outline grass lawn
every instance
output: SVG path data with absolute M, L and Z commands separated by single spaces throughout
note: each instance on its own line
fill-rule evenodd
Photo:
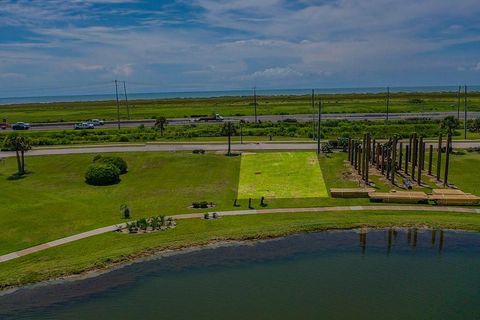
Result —
M 263 196 L 267 198 L 314 198 L 327 197 L 328 194 L 316 153 L 312 152 L 269 152 L 267 153 L 244 153 L 241 157 L 240 176 L 239 180 L 238 195 L 238 199 L 259 198 Z
M 381 212 L 354 211 L 350 212 L 303 213 L 226 217 L 216 220 L 203 220 L 199 219 L 179 221 L 176 229 L 168 231 L 141 235 L 134 235 L 110 233 L 82 240 L 0 264 L 0 288 L 11 285 L 16 285 L 44 280 L 49 278 L 79 273 L 86 270 L 101 268 L 160 250 L 180 248 L 188 246 L 205 244 L 212 241 L 227 240 L 240 240 L 278 236 L 290 233 L 329 229 L 352 228 L 365 226 L 374 227 L 407 226 L 429 226 L 435 228 L 456 228 L 475 231 L 480 231 L 480 215 L 436 212 L 393 212 L 389 211 Z
M 156 215 L 185 213 L 196 211 L 189 208 L 193 201 L 213 201 L 220 210 L 232 209 L 238 183 L 240 157 L 227 157 L 214 154 L 196 155 L 189 153 L 145 153 L 126 153 L 122 155 L 129 165 L 129 172 L 122 176 L 121 184 L 105 187 L 95 187 L 84 184 L 84 172 L 94 156 L 89 154 L 77 155 L 45 156 L 27 157 L 27 169 L 33 172 L 22 180 L 10 181 L 6 178 L 15 172 L 15 158 L 9 158 L 4 165 L 0 164 L 0 219 L 3 226 L 0 236 L 0 255 L 34 245 L 99 227 L 114 224 L 122 221 L 119 208 L 125 202 L 132 210 L 134 219 Z

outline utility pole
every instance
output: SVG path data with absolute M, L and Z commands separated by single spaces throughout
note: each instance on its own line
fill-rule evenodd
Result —
M 126 88 L 126 84 L 125 81 L 123 81 L 124 93 L 126 105 L 127 111 L 127 116 L 130 121 L 131 117 L 130 119 L 130 113 L 129 109 L 128 100 Z
M 256 89 L 256 85 L 254 88 L 254 111 L 255 119 L 255 123 L 257 123 L 257 102 Z
M 464 138 L 466 141 L 467 137 L 467 85 L 465 85 L 464 90 Z
M 312 114 L 312 135 L 314 141 L 315 139 L 315 104 L 315 93 L 313 88 L 312 91 L 311 96 Z
M 461 100 L 460 102 L 461 90 L 461 86 L 458 86 L 457 97 L 457 118 L 459 121 L 460 117 L 460 106 Z
M 120 128 L 120 108 L 119 104 L 118 89 L 118 81 L 116 80 L 114 80 L 115 84 L 116 99 L 117 109 L 117 124 L 119 130 Z
M 389 119 L 389 113 L 390 97 L 390 91 L 389 87 L 387 87 L 387 91 L 386 108 L 386 121 L 390 120 Z
M 321 115 L 322 109 L 321 111 L 322 105 L 322 101 L 321 97 L 319 97 L 318 108 L 318 117 L 317 136 L 317 154 L 320 154 L 321 150 Z

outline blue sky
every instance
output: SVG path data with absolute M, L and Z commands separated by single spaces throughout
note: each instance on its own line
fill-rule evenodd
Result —
M 113 79 L 126 80 L 131 91 L 156 92 L 165 91 L 218 90 L 251 88 L 255 85 L 261 88 L 283 88 L 393 86 L 480 84 L 480 3 L 476 0 L 404 0 L 400 1 L 360 0 L 232 0 L 228 1 L 200 0 L 145 1 L 139 0 L 54 0 L 18 1 L 0 0 L 0 96 L 89 93 L 110 93 Z

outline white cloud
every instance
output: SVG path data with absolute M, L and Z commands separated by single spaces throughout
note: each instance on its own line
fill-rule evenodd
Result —
M 124 65 L 120 65 L 116 66 L 113 70 L 113 73 L 116 75 L 128 77 L 132 75 L 134 71 L 134 70 L 131 64 L 126 64 Z

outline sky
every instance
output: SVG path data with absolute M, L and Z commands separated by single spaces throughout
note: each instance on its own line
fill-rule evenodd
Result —
M 151 92 L 224 90 L 253 88 L 345 88 L 352 87 L 480 84 L 480 3 L 476 0 L 297 0 L 183 0 L 161 1 L 131 0 L 54 0 L 20 1 L 0 0 L 0 97 L 21 96 L 111 93 L 114 78 L 126 82 L 130 91 Z

